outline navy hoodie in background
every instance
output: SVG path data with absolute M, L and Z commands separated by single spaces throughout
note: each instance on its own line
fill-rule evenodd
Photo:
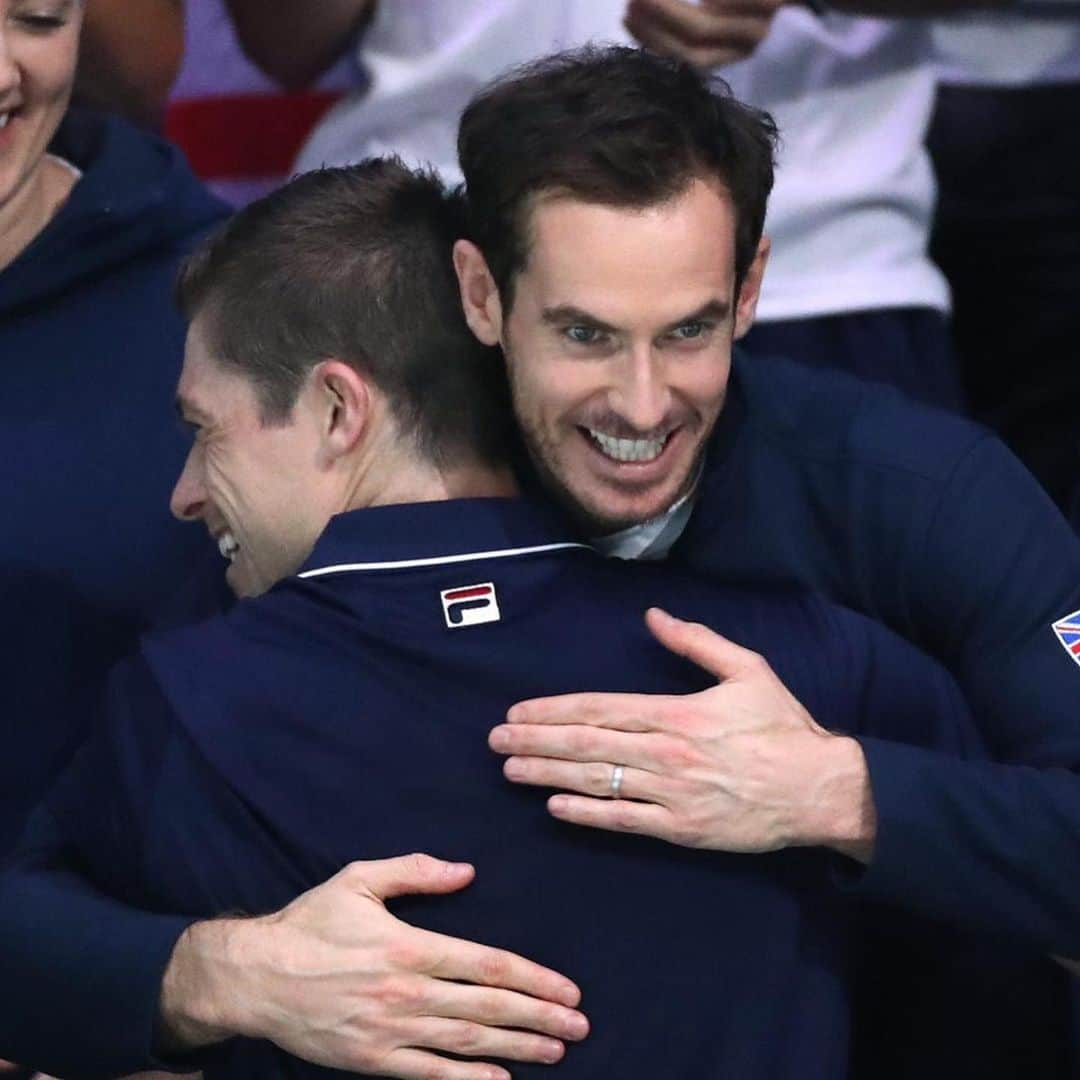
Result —
M 73 690 L 122 655 L 192 575 L 218 557 L 202 531 L 172 519 L 167 500 L 186 453 L 187 439 L 171 418 L 186 326 L 172 303 L 172 285 L 180 258 L 229 210 L 202 187 L 175 148 L 116 119 L 72 111 L 49 149 L 83 171 L 66 204 L 24 252 L 0 273 L 0 585 L 0 693 L 4 704 L 0 761 L 0 853 L 11 843 L 26 811 L 82 732 L 76 729 L 78 710 L 64 708 Z

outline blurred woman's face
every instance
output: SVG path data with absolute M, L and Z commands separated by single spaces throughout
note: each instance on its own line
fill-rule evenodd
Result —
M 36 182 L 44 154 L 67 108 L 74 81 L 83 8 L 82 0 L 0 0 L 0 209 L 24 189 Z

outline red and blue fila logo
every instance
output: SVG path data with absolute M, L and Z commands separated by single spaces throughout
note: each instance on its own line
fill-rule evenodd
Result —
M 1052 626 L 1053 630 L 1061 644 L 1077 663 L 1080 664 L 1080 609 L 1070 615 L 1056 622 Z
M 459 628 L 500 621 L 501 616 L 494 585 L 490 582 L 442 591 L 441 596 L 446 624 L 448 628 Z

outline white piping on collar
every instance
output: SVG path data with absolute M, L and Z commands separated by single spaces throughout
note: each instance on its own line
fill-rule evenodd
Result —
M 416 568 L 484 560 L 507 558 L 538 554 L 567 549 L 582 548 L 588 549 L 590 545 L 574 542 L 565 542 L 538 546 L 512 549 L 505 549 L 448 556 L 374 563 L 351 563 L 331 565 L 302 572 L 297 576 L 304 579 L 339 573 L 343 573 Z

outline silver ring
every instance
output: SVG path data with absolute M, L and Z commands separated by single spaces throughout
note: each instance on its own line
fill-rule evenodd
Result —
M 610 797 L 617 800 L 620 796 L 624 773 L 624 765 L 618 764 L 613 766 L 613 770 L 610 782 Z

